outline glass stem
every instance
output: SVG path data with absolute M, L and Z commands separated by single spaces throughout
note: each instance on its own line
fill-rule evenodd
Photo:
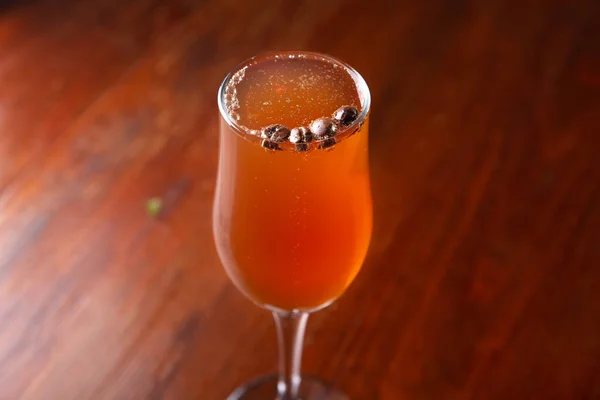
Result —
M 279 374 L 277 387 L 278 395 L 278 400 L 298 400 L 298 392 L 301 380 L 300 371 L 304 337 L 307 320 L 309 314 L 306 312 L 273 312 L 277 332 L 279 355 Z

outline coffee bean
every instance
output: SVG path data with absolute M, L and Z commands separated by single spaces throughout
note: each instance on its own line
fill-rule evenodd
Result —
M 312 141 L 312 133 L 308 128 L 304 127 L 299 127 L 291 130 L 290 137 L 290 142 L 296 144 L 303 143 L 307 143 L 311 141 Z
M 331 149 L 337 142 L 337 141 L 334 136 L 326 139 L 321 143 L 320 148 L 325 150 L 326 149 Z
M 333 115 L 335 120 L 337 120 L 342 127 L 347 127 L 354 123 L 359 116 L 359 112 L 357 108 L 350 106 L 343 106 L 338 109 Z
M 295 145 L 295 147 L 296 151 L 301 152 L 305 152 L 309 150 L 309 145 L 306 143 L 299 143 Z
M 268 139 L 264 139 L 263 141 L 262 139 L 261 146 L 264 148 L 268 150 L 280 150 L 280 148 L 278 144 Z
M 282 125 L 274 124 L 276 125 L 271 125 L 263 128 L 261 135 L 263 138 L 268 139 L 276 143 L 281 143 L 288 139 L 290 135 L 290 130 L 286 127 Z
M 317 140 L 321 140 L 332 137 L 336 135 L 338 131 L 338 126 L 336 121 L 330 118 L 320 118 L 313 121 L 310 125 L 310 129 L 313 133 Z

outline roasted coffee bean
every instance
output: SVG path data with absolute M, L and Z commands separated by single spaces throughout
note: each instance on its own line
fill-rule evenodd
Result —
M 268 139 L 263 139 L 261 143 L 261 146 L 266 149 L 271 150 L 280 150 L 278 143 L 276 143 Z
M 338 126 L 336 121 L 330 118 L 320 118 L 313 121 L 310 125 L 310 130 L 314 135 L 317 140 L 321 140 L 332 137 L 336 135 L 338 131 Z
M 338 109 L 333 115 L 335 120 L 337 120 L 342 127 L 347 127 L 354 123 L 359 116 L 359 112 L 357 108 L 350 106 L 343 106 Z
M 326 139 L 321 143 L 320 148 L 324 150 L 327 149 L 331 149 L 337 142 L 337 141 L 334 136 Z
M 283 142 L 289 138 L 290 134 L 290 130 L 286 127 L 282 125 L 274 124 L 276 125 L 271 125 L 263 128 L 261 135 L 264 139 L 269 139 L 274 142 L 279 143 Z
M 291 130 L 290 137 L 290 142 L 296 144 L 303 143 L 307 143 L 311 141 L 312 141 L 312 133 L 308 128 L 304 127 L 299 127 Z
M 296 151 L 301 152 L 305 152 L 309 150 L 309 144 L 305 143 L 299 143 L 295 145 L 295 147 Z

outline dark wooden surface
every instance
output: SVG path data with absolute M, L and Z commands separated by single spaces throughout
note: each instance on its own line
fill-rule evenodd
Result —
M 358 1 L 42 0 L 4 3 L 0 16 L 0 400 L 103 399 L 222 399 L 235 385 L 275 367 L 275 337 L 271 318 L 237 293 L 220 267 L 212 242 L 210 220 L 217 152 L 216 88 L 229 69 L 248 56 L 271 49 L 304 49 L 326 52 L 345 60 L 363 73 L 373 93 L 371 148 L 375 225 L 371 252 L 356 282 L 335 305 L 311 317 L 303 369 L 332 381 L 358 400 L 435 399 L 600 399 L 600 3 L 595 0 L 455 1 Z M 148 216 L 144 203 L 152 196 L 164 197 L 165 205 L 158 219 Z

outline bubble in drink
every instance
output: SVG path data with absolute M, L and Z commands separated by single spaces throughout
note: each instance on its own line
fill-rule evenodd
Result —
M 237 89 L 230 83 L 225 89 L 225 94 L 231 96 L 236 96 L 237 94 Z

